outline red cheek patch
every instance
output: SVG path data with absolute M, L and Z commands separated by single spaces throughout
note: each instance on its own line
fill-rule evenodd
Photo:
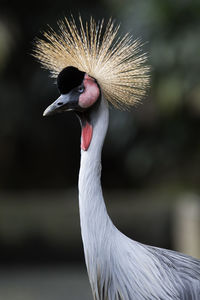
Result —
M 85 91 L 80 95 L 79 99 L 79 103 L 80 107 L 84 108 L 88 108 L 94 104 L 98 98 L 100 94 L 99 88 L 95 81 L 90 77 L 87 74 L 83 82 L 85 89 Z
M 81 149 L 85 151 L 87 151 L 90 145 L 92 137 L 93 129 L 91 124 L 88 124 L 90 123 L 86 121 L 86 125 L 85 123 L 83 127 L 82 125 L 81 143 Z

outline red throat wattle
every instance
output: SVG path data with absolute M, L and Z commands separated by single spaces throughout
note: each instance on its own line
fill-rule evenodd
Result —
M 93 129 L 91 123 L 90 125 L 88 121 L 86 121 L 86 123 L 82 126 L 81 143 L 81 148 L 82 150 L 87 151 L 90 145 L 92 137 Z

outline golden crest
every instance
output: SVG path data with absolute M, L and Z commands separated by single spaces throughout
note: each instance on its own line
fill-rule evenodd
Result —
M 132 36 L 127 34 L 122 37 L 118 36 L 119 26 L 115 26 L 111 18 L 104 26 L 104 20 L 97 23 L 91 16 L 90 23 L 86 22 L 85 27 L 80 16 L 79 19 L 79 26 L 77 26 L 72 16 L 70 20 L 66 18 L 58 23 L 59 31 L 57 34 L 51 27 L 44 35 L 44 39 L 37 39 L 35 44 L 34 55 L 41 63 L 46 68 L 50 70 L 52 77 L 56 77 L 62 69 L 68 66 L 73 66 L 86 73 L 90 76 L 96 79 L 105 98 L 115 106 L 121 109 L 129 108 L 142 99 L 149 84 L 149 66 L 146 65 L 147 59 L 147 55 L 141 52 L 141 44 L 140 40 L 133 40 Z

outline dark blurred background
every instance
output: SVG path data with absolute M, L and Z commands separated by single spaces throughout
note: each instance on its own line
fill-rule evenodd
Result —
M 77 195 L 77 183 L 80 153 L 80 128 L 78 121 L 73 113 L 64 114 L 45 119 L 41 116 L 44 110 L 59 94 L 48 72 L 41 69 L 38 63 L 31 55 L 35 37 L 41 37 L 41 32 L 46 29 L 48 24 L 55 29 L 57 20 L 72 14 L 76 18 L 80 13 L 85 21 L 92 15 L 96 20 L 112 16 L 121 25 L 120 34 L 129 32 L 136 38 L 140 37 L 145 44 L 143 49 L 148 52 L 151 69 L 151 87 L 144 102 L 130 112 L 110 111 L 110 125 L 103 152 L 103 169 L 102 182 L 109 213 L 119 229 L 132 238 L 152 245 L 179 250 L 200 258 L 200 176 L 199 172 L 200 160 L 200 0 L 114 0 L 79 1 L 81 0 L 33 1 L 23 2 L 1 0 L 0 7 L 0 202 L 0 299 L 8 300 L 15 299 L 90 299 L 90 292 L 85 270 L 82 245 L 80 234 Z

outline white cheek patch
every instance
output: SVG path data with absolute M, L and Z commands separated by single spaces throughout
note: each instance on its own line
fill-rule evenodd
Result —
M 83 84 L 84 82 L 85 91 L 80 95 L 79 100 L 79 106 L 83 108 L 88 108 L 94 104 L 97 100 L 100 94 L 99 88 L 95 81 L 91 78 L 88 76 L 84 79 Z

